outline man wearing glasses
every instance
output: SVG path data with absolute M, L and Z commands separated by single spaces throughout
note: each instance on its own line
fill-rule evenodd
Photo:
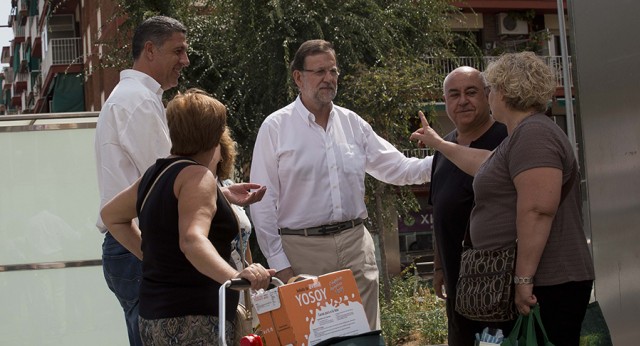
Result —
M 336 95 L 339 73 L 335 51 L 329 42 L 322 40 L 312 40 L 302 43 L 291 64 L 292 76 L 300 92 L 295 101 L 267 117 L 261 126 L 255 144 L 251 169 L 251 181 L 267 187 L 265 198 L 250 208 L 259 245 L 271 268 L 278 270 L 276 276 L 285 282 L 295 275 L 302 274 L 319 275 L 343 269 L 351 269 L 355 277 L 371 329 L 380 329 L 378 297 L 378 271 L 373 240 L 362 221 L 368 217 L 364 201 L 365 189 L 364 180 L 366 172 L 383 182 L 400 185 L 425 183 L 430 179 L 432 156 L 422 159 L 406 157 L 392 145 L 373 131 L 370 125 L 353 111 L 333 104 Z

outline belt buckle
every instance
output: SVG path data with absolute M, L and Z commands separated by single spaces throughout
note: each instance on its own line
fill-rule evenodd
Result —
M 333 224 L 331 225 L 325 225 L 321 226 L 320 230 L 318 231 L 322 234 L 330 234 L 339 231 L 340 224 Z

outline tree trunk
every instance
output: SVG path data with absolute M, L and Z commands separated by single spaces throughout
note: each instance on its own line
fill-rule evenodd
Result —
M 381 267 L 380 269 L 384 298 L 387 303 L 391 303 L 391 289 L 390 278 L 388 272 L 385 243 L 385 239 L 384 235 L 389 226 L 387 220 L 388 218 L 384 214 L 388 212 L 384 207 L 384 197 L 385 183 L 376 180 L 376 187 L 374 195 L 375 197 L 375 209 L 376 221 L 378 228 L 378 235 L 381 263 Z

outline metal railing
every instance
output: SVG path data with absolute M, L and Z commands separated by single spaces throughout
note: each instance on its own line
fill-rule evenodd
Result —
M 29 16 L 27 20 L 27 24 L 28 32 L 27 38 L 31 38 L 34 39 L 41 36 L 40 35 L 38 28 L 39 17 L 40 16 L 36 15 L 34 16 Z
M 82 62 L 80 46 L 81 44 L 81 40 L 80 36 L 75 38 L 63 38 L 51 39 L 47 42 L 45 54 L 45 57 L 42 61 L 42 67 L 43 75 L 47 77 L 50 67 L 56 65 L 60 65 L 81 64 Z
M 17 8 L 21 11 L 28 11 L 28 1 L 26 0 L 18 0 L 17 4 Z
M 14 83 L 21 82 L 27 82 L 27 81 L 29 77 L 29 72 L 18 72 L 15 76 L 15 78 Z
M 428 57 L 426 59 L 427 63 L 431 64 L 439 74 L 446 75 L 458 67 L 463 66 L 470 66 L 482 71 L 486 68 L 489 63 L 498 59 L 498 56 L 484 56 L 480 57 L 466 56 L 459 56 L 450 58 Z M 563 69 L 561 56 L 540 56 L 548 65 L 554 69 L 556 80 L 556 84 L 559 88 L 564 86 Z M 569 79 L 569 85 L 573 86 L 573 81 Z M 568 67 L 571 71 L 571 60 Z
M 25 26 L 16 21 L 15 23 L 14 21 L 14 28 L 13 26 L 14 36 L 17 37 L 24 37 L 25 35 Z
M 27 87 L 27 91 L 29 92 L 33 92 L 34 97 L 38 97 L 39 95 L 40 90 L 42 86 L 41 83 L 42 83 L 41 78 L 41 71 L 39 70 L 34 70 L 30 72 L 30 76 L 27 81 L 28 82 Z
M 14 112 L 10 113 L 7 111 L 6 115 L 0 116 L 0 135 L 5 132 L 22 132 L 33 131 L 56 130 L 61 130 L 85 128 L 95 128 L 99 112 L 79 112 L 57 113 L 14 114 Z
M 3 89 L 5 84 L 12 84 L 14 81 L 14 72 L 13 68 L 7 68 L 4 72 Z

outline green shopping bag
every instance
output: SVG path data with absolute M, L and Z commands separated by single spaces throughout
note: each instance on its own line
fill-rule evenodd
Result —
M 501 346 L 537 346 L 538 344 L 536 334 L 536 327 L 539 328 L 542 333 L 544 340 L 544 346 L 554 346 L 549 340 L 540 318 L 539 305 L 536 304 L 535 306 L 531 308 L 530 314 L 527 316 L 520 315 L 517 320 L 510 334 L 501 344 Z

